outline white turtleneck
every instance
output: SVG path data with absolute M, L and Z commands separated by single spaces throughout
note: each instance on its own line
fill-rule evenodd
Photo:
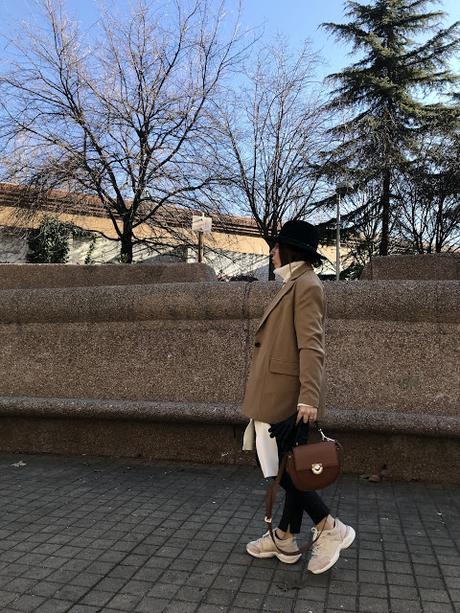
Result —
M 274 270 L 274 274 L 282 279 L 283 283 L 289 280 L 294 271 L 306 263 L 303 261 L 294 261 L 278 268 Z

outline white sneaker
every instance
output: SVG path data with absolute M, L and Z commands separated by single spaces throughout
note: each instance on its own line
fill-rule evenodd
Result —
M 317 541 L 313 544 L 311 557 L 307 566 L 308 570 L 314 574 L 319 574 L 324 572 L 331 568 L 338 560 L 341 550 L 350 547 L 354 540 L 356 535 L 354 528 L 344 525 L 340 520 L 336 519 L 334 528 L 329 530 L 323 530 Z M 312 531 L 314 541 L 321 532 L 313 526 Z
M 263 536 L 256 540 L 248 543 L 246 547 L 247 552 L 254 557 L 259 558 L 269 558 L 276 557 L 281 561 L 288 564 L 292 564 L 300 560 L 301 554 L 289 556 L 278 551 L 268 531 Z M 284 539 L 277 538 L 276 531 L 274 532 L 276 543 L 284 550 L 290 552 L 290 551 L 295 552 L 298 548 L 295 537 L 291 537 Z

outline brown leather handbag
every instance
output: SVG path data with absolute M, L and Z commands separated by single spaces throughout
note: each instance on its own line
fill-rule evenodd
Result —
M 321 442 L 295 446 L 288 452 L 286 460 L 286 471 L 291 479 L 296 489 L 303 491 L 312 491 L 324 488 L 336 481 L 341 474 L 343 459 L 343 454 L 341 445 L 336 440 L 328 438 L 318 426 L 318 429 L 322 438 Z

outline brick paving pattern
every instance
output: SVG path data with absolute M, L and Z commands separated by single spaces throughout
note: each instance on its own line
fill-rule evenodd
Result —
M 135 612 L 154 613 L 248 613 L 256 611 L 303 613 L 357 612 L 364 613 L 460 613 L 460 487 L 412 483 L 388 482 L 373 484 L 349 475 L 323 495 L 342 519 L 357 528 L 358 539 L 331 571 L 317 577 L 305 572 L 306 561 L 288 567 L 274 559 L 256 560 L 245 554 L 245 543 L 262 533 L 264 481 L 255 467 L 194 465 L 163 462 L 148 464 L 143 461 L 1 454 L 0 459 L 0 612 L 5 613 L 22 612 L 55 613 Z M 26 466 L 12 466 L 22 459 Z M 305 539 L 309 527 L 305 521 Z

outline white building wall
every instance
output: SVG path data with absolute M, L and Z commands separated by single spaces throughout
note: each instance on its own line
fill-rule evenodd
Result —
M 0 229 L 0 263 L 16 263 L 25 262 L 28 249 L 27 242 L 18 236 L 10 232 Z
M 246 253 L 240 253 L 229 251 L 210 249 L 205 246 L 204 251 L 204 262 L 212 267 L 220 278 L 227 280 L 240 275 L 249 276 L 262 280 L 268 280 L 268 256 Z M 114 263 L 118 262 L 120 243 L 97 236 L 93 244 L 90 238 L 69 238 L 70 251 L 68 264 L 84 264 L 89 256 L 91 264 Z M 159 253 L 143 245 L 139 245 L 134 248 L 134 261 L 138 262 L 147 261 L 177 261 L 196 262 L 198 258 L 197 250 L 189 247 L 182 250 L 175 251 L 166 248 Z M 27 242 L 25 238 L 0 230 L 0 263 L 26 263 L 28 250 Z

